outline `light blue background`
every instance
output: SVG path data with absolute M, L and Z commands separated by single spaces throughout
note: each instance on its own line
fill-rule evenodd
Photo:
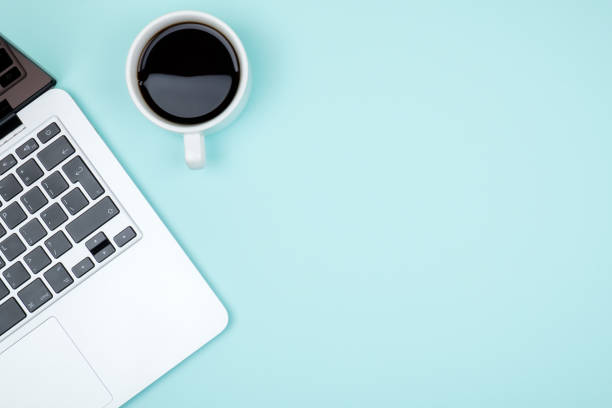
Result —
M 154 407 L 609 407 L 612 403 L 612 295 L 612 221 L 611 8 L 609 2 L 522 2 L 284 1 L 22 1 L 4 2 L 0 16 L 1 31 L 45 66 L 73 96 L 228 307 L 231 323 L 223 334 L 129 403 L 129 408 Z M 148 123 L 131 103 L 124 82 L 124 62 L 131 40 L 147 22 L 177 8 L 208 11 L 227 21 L 242 38 L 249 55 L 254 79 L 250 102 L 240 119 L 226 131 L 208 138 L 208 169 L 190 172 L 182 161 L 182 140 Z

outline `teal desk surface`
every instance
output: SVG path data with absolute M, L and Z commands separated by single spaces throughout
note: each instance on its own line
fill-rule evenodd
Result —
M 612 8 L 609 2 L 543 2 L 280 1 L 143 0 L 131 1 L 21 1 L 4 2 L 0 16 L 1 31 L 57 77 L 60 87 L 70 92 L 230 310 L 230 324 L 224 333 L 127 404 L 129 408 L 152 407 L 609 407 L 612 403 L 612 295 L 612 52 Z M 249 55 L 254 79 L 251 97 L 244 113 L 229 129 L 207 138 L 208 169 L 189 172 L 182 160 L 182 139 L 150 124 L 130 102 L 124 80 L 125 56 L 135 35 L 154 17 L 180 8 L 207 11 L 227 21 L 241 37 Z

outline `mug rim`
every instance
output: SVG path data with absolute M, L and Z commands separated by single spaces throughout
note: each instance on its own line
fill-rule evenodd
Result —
M 128 53 L 125 72 L 127 85 L 130 96 L 136 106 L 145 117 L 155 124 L 167 130 L 179 133 L 195 133 L 222 127 L 233 115 L 239 111 L 248 88 L 249 69 L 247 55 L 242 43 L 236 33 L 223 21 L 205 12 L 184 10 L 165 14 L 153 20 L 142 29 L 133 41 Z M 170 121 L 160 116 L 151 109 L 144 99 L 137 85 L 138 81 L 137 74 L 139 60 L 144 49 L 154 36 L 165 28 L 185 22 L 199 23 L 209 26 L 226 37 L 236 53 L 240 69 L 238 88 L 230 104 L 217 116 L 207 121 L 195 124 L 183 125 Z

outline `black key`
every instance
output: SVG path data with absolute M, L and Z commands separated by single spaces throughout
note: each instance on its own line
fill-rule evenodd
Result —
M 64 178 L 59 172 L 60 171 L 56 171 L 43 180 L 41 184 L 48 194 L 52 199 L 58 196 L 68 188 L 68 184 Z
M 33 159 L 29 159 L 23 164 L 17 168 L 16 172 L 21 179 L 23 183 L 27 186 L 31 185 L 34 181 L 38 180 L 43 174 L 43 172 Z
M 0 257 L 0 269 L 4 267 L 6 265 L 4 261 L 4 259 L 3 261 Z
M 13 198 L 24 189 L 19 182 L 12 173 L 1 180 L 0 181 L 0 194 L 5 201 L 9 201 Z
M 94 264 L 89 257 L 86 257 L 78 263 L 71 268 L 73 274 L 78 278 L 82 277 L 82 276 L 94 267 Z M 7 289 L 7 293 L 8 295 L 8 291 Z
M 39 139 L 42 143 L 46 143 L 48 141 L 53 137 L 58 134 L 59 134 L 60 130 L 59 126 L 54 122 L 50 124 L 37 134 L 37 135 Z
M 12 265 L 3 272 L 3 275 L 10 286 L 14 289 L 18 288 L 27 281 L 30 277 L 30 275 L 25 268 L 21 262 L 17 262 Z
M 85 243 L 86 248 L 90 250 L 96 261 L 101 262 L 107 258 L 115 252 L 115 248 L 114 247 L 103 232 L 99 232 L 90 239 Z
M 72 183 L 79 182 L 92 200 L 94 200 L 104 193 L 104 190 L 93 174 L 86 165 L 80 156 L 76 156 L 66 163 L 62 167 L 67 176 Z
M 95 250 L 96 248 L 100 249 L 105 246 L 110 242 L 107 237 L 103 232 L 98 232 L 98 233 L 88 240 L 85 243 L 86 248 L 92 252 L 96 252 Z
M 9 290 L 0 279 L 0 300 L 1 300 L 9 294 Z
M 12 65 L 12 60 L 10 56 L 8 54 L 5 48 L 1 48 L 0 51 L 0 72 L 4 71 L 6 69 Z
M 36 186 L 21 196 L 20 199 L 23 204 L 26 208 L 30 214 L 34 214 L 41 208 L 49 202 L 42 192 L 39 187 Z
M 110 255 L 115 252 L 113 247 L 110 241 L 107 237 L 103 232 L 99 232 L 84 243 L 86 247 L 94 256 L 94 258 L 100 262 Z M 103 251 L 104 251 L 99 260 L 98 259 L 98 254 Z
M 27 218 L 26 214 L 22 209 L 20 205 L 15 201 L 8 206 L 2 210 L 0 210 L 0 216 L 9 229 L 13 229 Z
M 18 296 L 29 311 L 29 312 L 33 312 L 41 306 L 52 298 L 52 294 L 46 287 L 40 278 L 38 278 L 29 284 L 18 292 Z
M 66 225 L 66 230 L 77 244 L 99 228 L 119 213 L 119 209 L 115 205 L 109 197 L 105 197 L 88 209 L 75 219 Z
M 18 78 L 20 77 L 21 73 L 19 69 L 15 66 L 10 69 L 0 76 L 0 86 L 5 87 L 5 88 Z
M 65 136 L 61 136 L 46 147 L 36 155 L 46 170 L 51 170 L 73 153 L 75 151 L 73 147 Z
M 66 236 L 62 231 L 59 231 L 53 235 L 45 241 L 45 245 L 54 258 L 56 259 L 72 248 L 72 245 Z
M 118 247 L 122 247 L 123 246 L 130 241 L 137 235 L 132 227 L 127 227 L 114 237 L 113 239 Z
M 34 218 L 22 226 L 19 230 L 25 241 L 31 246 L 35 244 L 48 234 L 43 226 L 38 219 Z
M 64 211 L 63 211 L 58 203 L 54 203 L 41 212 L 40 216 L 50 230 L 53 231 L 67 220 L 68 218 Z
M 26 247 L 16 234 L 12 234 L 4 240 L 0 242 L 0 249 L 6 257 L 8 261 L 11 261 L 25 251 Z
M 4 174 L 7 171 L 15 165 L 17 164 L 17 160 L 15 158 L 12 154 L 7 155 L 7 156 L 0 160 L 0 175 Z
M 6 231 L 2 225 L 0 225 L 0 237 L 4 236 L 6 233 Z
M 59 262 L 46 272 L 43 275 L 55 293 L 59 293 L 67 287 L 74 282 L 63 265 Z
M 115 252 L 115 249 L 113 245 L 108 240 L 108 245 L 107 245 L 95 253 L 94 256 L 95 260 L 100 263 L 106 259 Z
M 65 195 L 61 200 L 65 207 L 70 213 L 72 215 L 74 215 L 87 206 L 89 202 L 78 187 L 76 187 Z
M 10 298 L 10 299 L 0 305 L 0 336 L 5 333 L 26 317 L 25 313 L 14 298 Z
M 42 247 L 40 245 L 24 256 L 24 261 L 31 271 L 32 273 L 37 274 L 51 263 L 51 260 Z
M 39 146 L 37 142 L 32 138 L 31 138 L 24 143 L 16 149 L 16 153 L 20 159 L 23 159 L 36 150 Z

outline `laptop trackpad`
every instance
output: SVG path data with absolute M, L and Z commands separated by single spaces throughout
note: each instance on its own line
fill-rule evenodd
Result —
M 101 408 L 113 399 L 100 380 L 55 318 L 46 321 L 0 355 L 0 382 L 2 407 L 58 407 Z

